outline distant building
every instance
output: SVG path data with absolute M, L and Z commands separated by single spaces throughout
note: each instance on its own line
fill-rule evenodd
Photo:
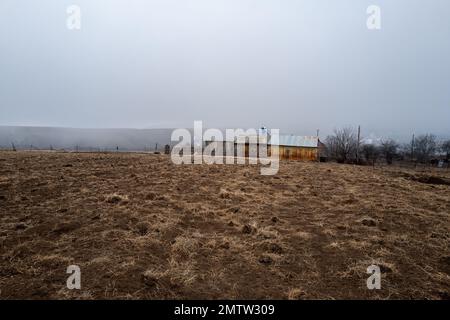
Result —
M 279 135 L 279 149 L 280 159 L 289 160 L 304 160 L 317 161 L 319 158 L 319 150 L 322 144 L 317 136 L 305 136 L 283 135 Z M 269 146 L 271 143 L 269 140 Z
M 280 135 L 278 143 L 280 159 L 285 160 L 296 160 L 319 161 L 320 154 L 324 154 L 324 152 L 320 152 L 324 149 L 324 144 L 320 142 L 319 138 L 316 136 L 306 136 L 284 135 Z M 235 138 L 234 141 L 205 141 L 205 145 L 223 143 L 223 153 L 225 154 L 227 150 L 234 150 L 234 155 L 237 156 L 237 149 L 239 145 L 244 147 L 244 153 L 246 158 L 252 155 L 258 154 L 259 148 L 259 144 L 254 142 L 259 138 L 260 143 L 264 143 L 261 139 L 261 133 L 263 134 L 267 133 L 266 128 L 262 128 L 257 136 L 247 136 L 240 138 Z M 271 154 L 271 148 L 275 143 L 269 133 L 267 135 L 267 153 L 269 157 Z

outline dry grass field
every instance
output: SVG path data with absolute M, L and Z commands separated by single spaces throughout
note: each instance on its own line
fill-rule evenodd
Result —
M 0 299 L 24 298 L 29 299 L 163 299 L 167 298 L 244 299 L 450 299 L 450 171 L 418 171 L 396 168 L 377 168 L 326 163 L 283 162 L 277 176 L 261 176 L 256 165 L 174 165 L 166 155 L 109 153 L 0 152 Z M 366 268 L 377 263 L 382 269 L 382 290 L 368 290 Z M 68 290 L 66 269 L 71 263 L 81 267 L 81 290 Z

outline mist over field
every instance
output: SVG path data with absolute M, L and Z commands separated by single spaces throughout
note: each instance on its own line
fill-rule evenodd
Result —
M 28 127 L 0 126 L 0 148 L 11 148 L 12 142 L 18 149 L 48 149 L 52 148 L 59 149 L 69 149 L 73 150 L 77 148 L 80 150 L 115 150 L 118 146 L 120 151 L 153 151 L 158 143 L 158 150 L 163 149 L 165 144 L 170 144 L 171 129 L 85 129 L 69 128 L 47 127 Z
M 101 150 L 104 151 L 110 151 L 114 150 L 118 147 L 120 151 L 154 151 L 157 143 L 158 150 L 161 151 L 167 143 L 172 146 L 178 141 L 171 141 L 171 133 L 175 130 L 170 128 L 164 129 L 148 129 L 114 128 L 107 129 L 79 128 L 45 127 L 5 126 L 0 126 L 0 148 L 7 149 L 11 148 L 13 143 L 17 149 L 59 149 L 93 151 Z M 362 141 L 377 144 L 383 139 L 388 138 L 393 138 L 402 143 L 410 142 L 411 136 L 407 135 L 378 135 L 374 133 L 365 133 L 363 127 L 362 136 Z M 437 141 L 447 139 L 450 135 L 437 135 Z M 293 132 L 282 132 L 281 133 L 286 135 L 293 134 Z M 320 137 L 324 142 L 325 138 L 323 133 Z M 193 128 L 187 128 L 193 134 Z M 308 135 L 313 135 L 316 133 L 312 131 Z M 225 129 L 220 129 L 224 133 Z

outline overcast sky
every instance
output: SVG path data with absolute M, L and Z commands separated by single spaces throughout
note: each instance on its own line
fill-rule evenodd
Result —
M 193 127 L 193 120 L 203 120 L 205 126 L 222 128 L 267 126 L 287 132 L 311 135 L 319 128 L 325 134 L 340 126 L 361 124 L 364 134 L 403 136 L 426 132 L 450 135 L 450 1 L 445 0 L 110 0 L 0 0 L 0 125 L 37 125 L 41 126 L 158 128 L 165 127 Z M 71 3 L 81 7 L 81 30 L 69 30 L 66 25 L 67 16 L 66 9 Z M 366 9 L 371 3 L 381 7 L 381 30 L 368 30 Z

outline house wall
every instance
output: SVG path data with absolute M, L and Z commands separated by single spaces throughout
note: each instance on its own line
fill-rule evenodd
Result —
M 279 149 L 280 159 L 285 160 L 300 160 L 317 161 L 317 148 L 303 147 L 280 146 L 279 145 Z
M 280 146 L 279 147 L 279 154 L 281 160 L 297 160 L 314 161 L 318 161 L 318 148 L 306 147 L 281 146 Z M 254 148 L 255 152 L 258 150 L 256 145 L 248 145 L 248 143 L 245 147 L 245 156 L 248 157 L 249 155 L 249 148 Z M 269 146 L 267 152 L 269 157 L 271 155 L 271 146 Z
M 318 157 L 318 148 L 305 147 L 279 146 L 279 154 L 281 160 L 298 160 L 313 161 L 317 161 Z M 258 146 L 253 144 L 245 144 L 244 151 L 245 157 L 249 157 L 251 150 L 258 155 Z M 229 148 L 233 148 L 233 143 L 227 142 L 210 142 L 205 145 L 213 144 L 217 146 L 217 144 L 222 143 L 223 153 L 226 154 L 227 145 Z M 237 156 L 237 144 L 234 144 L 234 155 Z M 269 157 L 271 154 L 271 148 L 269 145 L 267 152 Z

